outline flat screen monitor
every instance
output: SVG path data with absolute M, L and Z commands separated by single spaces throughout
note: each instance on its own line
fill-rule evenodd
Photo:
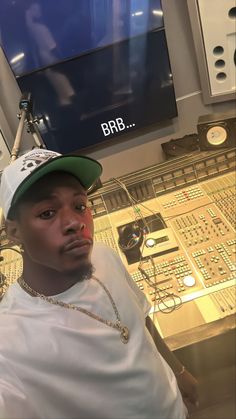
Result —
M 16 0 L 12 2 L 1 0 L 0 7 L 0 19 L 1 43 L 22 92 L 31 92 L 34 105 L 34 115 L 42 118 L 38 128 L 47 147 L 65 153 L 96 147 L 102 143 L 109 144 L 111 140 L 118 140 L 128 132 L 135 136 L 138 130 L 177 116 L 175 96 L 165 33 L 162 8 L 160 0 Z

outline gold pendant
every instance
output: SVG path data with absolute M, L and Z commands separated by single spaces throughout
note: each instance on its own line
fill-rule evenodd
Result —
M 121 337 L 121 341 L 125 344 L 128 343 L 129 339 L 129 329 L 125 326 L 123 326 L 121 330 L 120 337 Z

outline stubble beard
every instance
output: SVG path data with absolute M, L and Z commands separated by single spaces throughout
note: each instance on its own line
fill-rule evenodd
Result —
M 78 269 L 77 267 L 76 273 L 73 273 L 73 276 L 76 275 L 77 282 L 83 282 L 81 281 L 87 280 L 91 278 L 95 270 L 91 262 L 85 262 L 87 263 L 83 263 Z

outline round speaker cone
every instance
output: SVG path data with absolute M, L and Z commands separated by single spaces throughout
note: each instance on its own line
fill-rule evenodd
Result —
M 217 146 L 222 144 L 226 141 L 227 137 L 227 132 L 225 128 L 221 126 L 215 126 L 213 127 L 212 127 L 208 130 L 206 135 L 208 143 L 214 146 Z

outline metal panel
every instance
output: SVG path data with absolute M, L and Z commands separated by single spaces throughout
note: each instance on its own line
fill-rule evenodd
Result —
M 235 99 L 236 88 L 235 81 L 235 47 L 236 33 L 235 28 L 236 20 L 234 0 L 187 0 L 191 25 L 197 58 L 199 72 L 203 98 L 205 104 L 216 102 L 221 102 Z

